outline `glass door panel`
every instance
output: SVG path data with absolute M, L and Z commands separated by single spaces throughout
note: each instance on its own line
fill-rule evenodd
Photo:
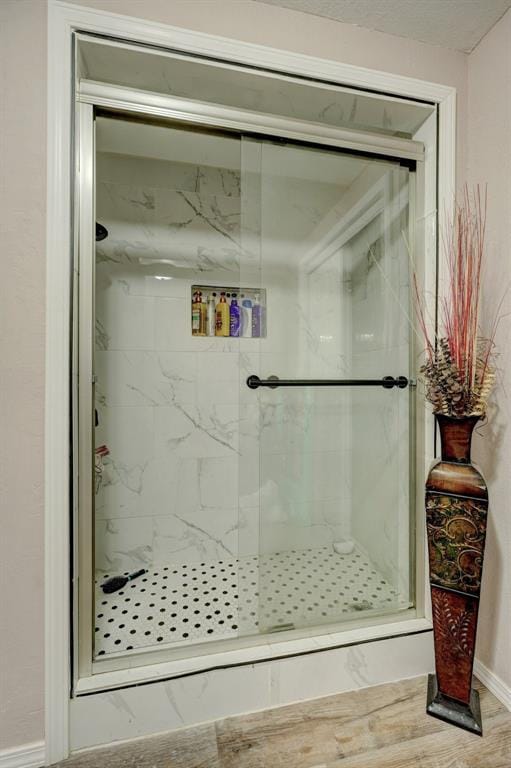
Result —
M 230 310 L 240 285 L 239 259 L 241 210 L 240 183 L 240 137 L 103 117 L 97 119 L 96 186 L 96 217 L 107 233 L 96 244 L 95 275 L 95 437 L 97 476 L 95 503 L 95 659 L 150 649 L 237 638 L 241 629 L 238 617 L 238 585 L 239 337 L 230 333 Z M 145 572 L 114 593 L 104 594 L 101 587 L 109 578 L 127 576 L 144 568 Z M 220 326 L 215 309 L 222 303 Z M 215 310 L 210 318 L 210 302 Z
M 250 270 L 266 297 L 266 334 L 250 341 L 240 340 L 245 373 L 266 380 L 276 376 L 289 386 L 248 388 L 243 380 L 241 397 L 246 427 L 240 450 L 240 490 L 240 510 L 249 509 L 252 528 L 258 520 L 257 586 L 259 632 L 274 631 L 356 619 L 410 607 L 412 556 L 410 545 L 410 388 L 383 388 L 382 377 L 410 377 L 410 353 L 408 241 L 410 172 L 399 164 L 315 148 L 242 139 L 242 180 L 251 185 L 244 204 L 257 210 L 251 222 L 245 213 L 251 254 L 242 254 L 240 271 Z M 243 158 L 250 158 L 251 170 L 243 170 Z M 370 380 L 374 384 L 358 385 L 358 380 Z M 325 379 L 342 383 L 326 386 Z

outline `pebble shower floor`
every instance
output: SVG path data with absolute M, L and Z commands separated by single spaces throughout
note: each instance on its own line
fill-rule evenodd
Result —
M 315 550 L 293 551 L 206 563 L 192 563 L 184 565 L 162 565 L 148 569 L 147 573 L 114 594 L 103 594 L 101 584 L 110 574 L 98 573 L 96 582 L 95 653 L 97 657 L 154 646 L 187 644 L 304 626 L 348 620 L 358 612 L 397 610 L 398 599 L 395 591 L 365 556 L 355 549 L 350 555 L 340 555 L 326 547 Z

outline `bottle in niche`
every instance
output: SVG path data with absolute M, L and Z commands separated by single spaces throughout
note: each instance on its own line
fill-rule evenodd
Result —
M 264 319 L 263 308 L 260 303 L 259 294 L 256 294 L 254 302 L 252 308 L 252 336 L 257 338 L 263 336 L 264 336 Z
M 266 323 L 266 303 L 260 303 L 260 333 L 261 337 L 266 337 L 267 332 Z
M 197 336 L 201 335 L 201 291 L 195 291 L 193 295 L 192 304 L 192 335 Z
M 230 330 L 230 319 L 229 306 L 227 303 L 225 292 L 221 292 L 219 301 L 216 307 L 216 325 L 215 336 L 228 337 Z
M 242 294 L 241 309 L 241 337 L 248 338 L 252 337 L 252 303 L 250 299 L 246 298 Z
M 240 333 L 240 308 L 237 301 L 237 294 L 233 292 L 230 307 L 230 337 L 239 337 Z
M 216 324 L 216 292 L 212 292 L 209 297 L 207 305 L 207 336 L 215 336 Z
M 207 336 L 207 302 L 206 297 L 201 294 L 200 311 L 200 331 L 199 335 L 203 336 Z

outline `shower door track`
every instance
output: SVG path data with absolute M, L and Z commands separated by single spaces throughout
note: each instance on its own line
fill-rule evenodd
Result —
M 417 186 L 423 185 L 425 152 L 422 142 L 339 128 L 224 107 L 112 85 L 82 80 L 77 91 L 77 133 L 79 137 L 76 156 L 77 174 L 78 264 L 79 345 L 77 415 L 73 416 L 80 423 L 91 427 L 77 430 L 78 466 L 75 470 L 78 492 L 78 593 L 76 669 L 75 694 L 98 690 L 92 679 L 100 677 L 109 679 L 124 668 L 122 662 L 115 658 L 102 661 L 93 660 L 93 572 L 93 501 L 92 490 L 93 468 L 90 459 L 93 454 L 93 394 L 94 390 L 93 361 L 94 267 L 89 264 L 94 245 L 91 223 L 94 219 L 94 112 L 136 117 L 201 129 L 232 132 L 332 148 L 344 152 L 400 162 L 415 172 Z M 430 630 L 430 623 L 409 610 L 400 612 L 400 618 L 378 619 L 378 628 L 389 624 L 389 634 L 377 633 L 380 639 L 395 635 L 396 622 L 402 622 L 397 635 Z M 195 646 L 194 663 L 200 668 L 210 668 L 201 659 L 201 654 L 224 653 L 228 656 L 243 652 L 247 658 L 243 663 L 249 663 L 248 648 L 269 642 L 266 636 L 251 639 L 250 643 L 233 641 L 226 647 L 225 641 L 219 640 L 210 651 Z M 141 669 L 151 670 L 149 664 L 167 661 L 181 666 L 186 657 L 164 649 L 141 651 L 130 658 L 130 665 L 138 663 Z M 389 377 L 386 383 L 384 379 L 366 381 L 364 385 L 402 388 L 415 383 L 403 377 Z M 339 638 L 334 647 L 345 645 L 353 631 L 346 627 L 340 630 L 331 625 L 321 630 Z M 308 386 L 311 382 L 282 380 L 277 386 Z M 354 642 L 363 642 L 363 636 L 371 627 L 363 625 Z M 304 643 L 303 653 L 309 653 L 306 642 L 311 630 L 306 630 L 301 637 Z M 256 386 L 275 386 L 275 380 L 261 380 Z M 356 385 L 356 381 L 336 382 L 326 384 L 339 386 Z M 422 597 L 416 595 L 419 616 L 422 615 Z M 302 632 L 296 630 L 289 639 L 297 640 Z M 322 386 L 326 382 L 316 381 L 313 385 Z M 280 634 L 278 642 L 286 642 Z
M 110 85 L 82 79 L 77 94 L 77 100 L 82 103 L 119 113 L 138 115 L 171 121 L 175 124 L 191 125 L 280 139 L 286 139 L 304 144 L 325 146 L 398 161 L 413 167 L 416 162 L 424 161 L 424 146 L 422 142 L 362 131 L 329 126 L 324 124 L 289 118 L 237 108 L 229 107 L 133 89 L 123 86 Z

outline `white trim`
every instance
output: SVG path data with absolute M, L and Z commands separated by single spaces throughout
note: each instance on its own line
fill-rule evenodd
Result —
M 511 712 L 511 687 L 507 686 L 497 675 L 486 667 L 482 662 L 475 658 L 474 667 L 474 674 L 487 689 Z
M 418 274 L 419 284 L 423 286 L 424 293 L 433 330 L 435 314 L 436 271 L 436 256 L 438 239 L 436 230 L 437 218 L 437 184 L 442 185 L 442 174 L 436 172 L 437 164 L 437 124 L 438 116 L 436 111 L 423 124 L 413 138 L 422 141 L 426 148 L 424 164 L 417 164 L 417 174 L 423 173 L 422 183 L 417 184 L 416 212 L 420 212 L 420 217 L 415 216 L 413 238 L 411 242 L 415 243 L 415 268 Z M 416 389 L 415 407 L 417 416 L 415 420 L 417 448 L 415 470 L 416 502 L 416 583 L 426 585 L 421 594 L 418 590 L 416 607 L 419 614 L 431 620 L 432 616 L 429 583 L 429 561 L 425 531 L 424 485 L 428 470 L 434 458 L 434 442 L 435 420 L 430 407 L 421 388 Z M 421 343 L 419 335 L 415 340 L 413 351 L 416 355 Z M 455 169 L 453 163 L 448 170 L 453 173 Z
M 43 740 L 0 751 L 0 768 L 40 768 L 44 765 L 45 755 L 45 746 Z
M 440 227 L 445 213 L 449 213 L 453 208 L 456 188 L 456 92 L 453 88 L 451 94 L 443 99 L 439 103 L 438 136 L 438 163 L 439 169 L 438 182 L 439 221 Z
M 140 18 L 103 11 L 67 3 L 60 0 L 50 0 L 49 5 L 53 6 L 68 27 L 101 34 L 121 37 L 126 40 L 130 40 L 210 57 L 224 59 L 258 67 L 264 62 L 264 68 L 306 77 L 336 82 L 349 87 L 358 87 L 406 97 L 440 103 L 457 92 L 454 87 L 369 68 L 357 66 L 238 40 L 145 20 Z
M 93 509 L 94 470 L 93 465 L 94 449 L 93 434 L 95 386 L 93 374 L 94 370 L 94 325 L 95 243 L 94 239 L 95 229 L 94 171 L 95 129 L 92 106 L 88 104 L 77 104 L 76 127 L 78 138 L 76 152 L 78 167 L 75 212 L 78 225 L 75 241 L 79 275 L 78 289 L 75 293 L 78 309 L 73 318 L 77 352 L 75 351 L 77 368 L 72 375 L 80 395 L 74 417 L 77 421 L 74 448 L 78 451 L 75 461 L 78 493 L 76 511 L 79 503 L 85 509 Z M 77 674 L 90 674 L 93 650 L 90 618 L 94 615 L 93 574 L 94 570 L 93 535 L 93 522 L 90 515 L 77 515 L 75 511 L 75 551 L 78 579 L 78 615 L 74 618 L 80 640 L 76 657 Z
M 455 116 L 456 90 L 452 87 L 230 39 L 65 3 L 58 0 L 48 0 L 48 126 L 47 250 L 45 501 L 45 663 L 46 763 L 51 764 L 65 758 L 68 754 L 70 627 L 69 604 L 69 382 L 70 298 L 71 272 L 70 249 L 71 93 L 72 72 L 71 51 L 71 32 L 76 29 L 120 37 L 126 39 L 257 66 L 263 61 L 267 67 L 280 71 L 328 80 L 346 86 L 377 89 L 382 92 L 439 103 L 440 201 L 448 201 L 455 186 Z
M 324 91 L 331 91 L 348 93 L 352 95 L 359 95 L 369 99 L 393 102 L 395 98 L 395 94 L 386 95 L 382 92 L 369 90 L 357 90 L 354 86 L 344 87 L 338 83 L 334 85 L 313 75 L 309 72 L 307 76 L 310 81 L 310 86 L 318 88 Z M 81 41 L 98 46 L 106 46 L 113 48 L 140 52 L 140 44 L 132 44 L 117 40 L 107 40 L 86 34 L 78 33 L 77 37 Z M 257 74 L 258 78 L 275 79 L 291 83 L 301 83 L 300 79 L 286 70 L 278 72 L 262 67 L 261 61 L 257 61 Z M 163 58 L 183 61 L 190 59 L 190 53 L 181 53 L 169 48 L 154 47 L 146 47 L 144 53 L 148 56 L 154 55 Z M 214 67 L 216 69 L 228 69 L 232 71 L 246 72 L 246 68 L 235 61 L 225 62 L 217 58 L 209 60 L 205 59 L 201 60 L 202 65 Z M 424 108 L 426 106 L 423 102 L 401 96 L 399 101 L 404 104 L 419 106 Z M 195 62 L 199 61 L 196 56 L 192 58 Z
M 50 1 L 48 8 L 47 216 L 46 325 L 45 456 L 45 718 L 46 764 L 57 762 L 68 755 L 69 692 L 70 688 L 70 603 L 69 599 L 70 525 L 69 465 L 70 403 L 69 385 L 71 249 L 70 173 L 71 151 L 71 40 L 69 23 L 58 6 Z
M 439 104 L 438 143 L 438 167 L 443 170 L 438 175 L 438 239 L 439 243 L 438 272 L 438 293 L 437 300 L 442 298 L 447 290 L 446 279 L 448 272 L 448 267 L 445 261 L 445 255 L 442 248 L 442 232 L 446 231 L 453 216 L 456 192 L 456 156 L 455 152 L 456 142 L 456 95 L 454 94 L 449 98 Z

